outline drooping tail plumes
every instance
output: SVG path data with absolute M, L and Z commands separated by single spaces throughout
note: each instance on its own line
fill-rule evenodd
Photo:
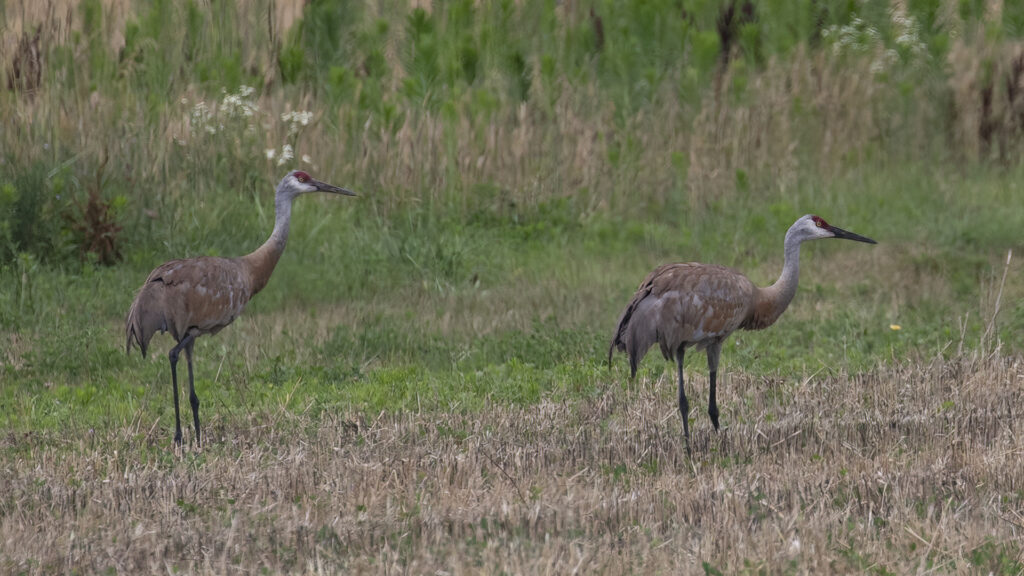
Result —
M 650 312 L 648 302 L 637 302 L 637 306 L 630 306 L 623 315 L 609 349 L 609 365 L 615 348 L 627 353 L 630 362 L 631 377 L 635 377 L 639 364 L 651 346 L 658 342 L 657 325 L 644 317 Z
M 650 313 L 651 304 L 647 299 L 651 291 L 650 283 L 644 282 L 622 314 L 609 348 L 608 358 L 610 367 L 615 349 L 626 352 L 630 360 L 631 377 L 635 377 L 640 362 L 650 347 L 658 340 L 656 322 L 649 321 L 645 316 Z
M 138 346 L 143 356 L 146 356 L 149 342 L 156 332 L 167 330 L 166 322 L 163 312 L 162 284 L 147 282 L 139 291 L 134 300 L 128 313 L 125 324 L 126 344 L 126 353 L 130 353 L 133 342 Z

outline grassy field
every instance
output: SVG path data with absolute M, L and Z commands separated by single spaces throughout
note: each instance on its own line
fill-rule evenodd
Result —
M 0 1 L 0 117 L 0 573 L 569 573 L 1024 572 L 1024 277 L 1019 268 L 1024 241 L 1023 7 L 966 2 L 612 2 L 189 2 L 114 0 L 34 2 Z M 703 354 L 691 354 L 686 367 L 695 455 L 686 458 L 671 366 L 652 353 L 632 382 L 622 356 L 608 368 L 605 354 L 618 313 L 646 272 L 663 262 L 695 260 L 735 266 L 763 286 L 778 277 L 786 227 L 806 212 L 880 241 L 877 246 L 821 240 L 804 247 L 800 291 L 787 313 L 768 331 L 737 333 L 724 347 L 719 392 L 723 430 L 715 434 L 707 416 L 707 374 Z M 148 359 L 124 353 L 123 320 L 135 291 L 153 267 L 172 257 L 241 255 L 257 247 L 273 228 L 273 185 L 292 167 L 360 192 L 358 199 L 303 197 L 296 202 L 288 248 L 269 284 L 230 328 L 196 343 L 196 377 L 206 435 L 202 449 L 175 450 L 166 336 L 157 336 Z

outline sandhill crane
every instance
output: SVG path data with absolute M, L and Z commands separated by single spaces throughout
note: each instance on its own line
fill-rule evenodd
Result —
M 285 248 L 289 232 L 292 202 L 299 195 L 316 191 L 355 196 L 351 191 L 315 180 L 303 171 L 291 171 L 281 180 L 276 189 L 275 202 L 276 217 L 272 234 L 264 244 L 250 254 L 237 258 L 203 257 L 171 260 L 152 270 L 132 303 L 125 322 L 126 352 L 130 352 L 134 342 L 145 358 L 150 340 L 156 332 L 169 332 L 177 343 L 169 352 L 176 422 L 174 441 L 179 446 L 182 440 L 176 367 L 179 354 L 184 349 L 188 365 L 190 403 L 194 420 L 196 445 L 200 443 L 199 401 L 194 388 L 192 354 L 194 339 L 205 334 L 215 334 L 228 325 L 241 313 L 248 301 L 266 285 Z
M 772 325 L 785 310 L 795 295 L 799 273 L 799 249 L 803 241 L 824 238 L 841 238 L 874 244 L 874 240 L 832 226 L 817 215 L 804 215 L 787 230 L 784 245 L 784 267 L 779 279 L 769 287 L 759 288 L 740 272 L 727 267 L 690 262 L 661 265 L 646 277 L 621 315 L 609 349 L 609 365 L 616 348 L 628 353 L 632 378 L 636 376 L 637 366 L 651 346 L 658 343 L 665 360 L 676 360 L 678 371 L 678 402 L 683 421 L 688 455 L 690 451 L 688 419 L 689 405 L 684 391 L 683 364 L 685 349 L 707 350 L 709 374 L 709 413 L 715 429 L 719 429 L 719 415 L 716 398 L 716 378 L 721 346 L 731 333 L 737 329 L 758 330 Z

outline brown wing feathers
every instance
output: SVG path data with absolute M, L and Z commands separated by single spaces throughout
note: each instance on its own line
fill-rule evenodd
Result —
M 646 277 L 623 312 L 609 348 L 609 364 L 616 348 L 629 355 L 631 372 L 635 377 L 637 366 L 651 346 L 658 343 L 665 358 L 672 361 L 681 345 L 703 347 L 716 338 L 723 338 L 742 325 L 748 327 L 755 288 L 748 279 L 737 272 L 725 267 L 692 263 L 674 263 L 660 266 Z

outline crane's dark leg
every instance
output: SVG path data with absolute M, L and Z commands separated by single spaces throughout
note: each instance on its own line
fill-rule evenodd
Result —
M 182 442 L 182 434 L 180 422 L 179 399 L 179 394 L 177 382 L 176 369 L 180 351 L 191 343 L 193 339 L 193 335 L 187 334 L 178 344 L 169 351 L 168 356 L 171 366 L 173 391 L 176 422 L 174 440 L 176 444 L 180 446 Z M 190 365 L 190 377 L 191 375 L 191 362 Z
M 722 342 L 717 342 L 707 348 L 709 375 L 709 404 L 708 413 L 716 430 L 719 430 L 719 410 L 717 405 L 716 392 L 716 380 L 718 364 Z
M 199 410 L 200 402 L 194 388 L 192 353 L 194 342 L 194 337 L 184 349 L 188 366 L 188 371 L 190 391 L 190 402 L 194 418 L 195 434 L 195 442 L 198 447 L 201 439 L 200 428 Z
M 180 446 L 182 442 L 182 433 L 180 423 L 179 392 L 177 382 L 176 367 L 180 348 L 180 344 L 174 347 L 169 351 L 168 356 L 170 363 L 172 375 L 172 382 L 174 406 L 176 422 L 174 440 L 175 444 Z
M 683 421 L 685 438 L 686 442 L 687 455 L 691 457 L 690 438 L 688 420 L 688 414 L 689 410 L 688 401 L 685 394 L 684 387 L 683 365 L 684 363 L 684 349 L 681 345 L 677 351 L 676 356 L 678 371 L 679 386 L 678 390 L 679 408 Z

